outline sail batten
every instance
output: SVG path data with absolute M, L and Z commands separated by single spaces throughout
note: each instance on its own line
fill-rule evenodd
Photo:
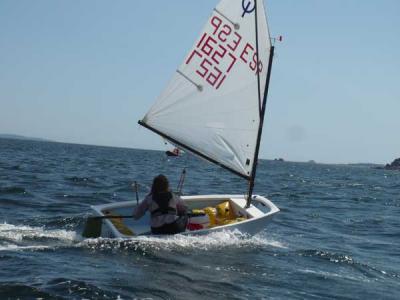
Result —
M 261 120 L 260 110 L 262 110 L 260 101 L 264 96 L 264 91 L 259 82 L 265 82 L 268 68 L 270 41 L 263 1 L 222 0 L 213 11 L 204 28 L 183 62 L 163 92 L 141 122 L 148 128 L 179 145 L 184 145 L 186 149 L 223 167 L 248 180 L 252 172 L 257 145 L 259 127 Z

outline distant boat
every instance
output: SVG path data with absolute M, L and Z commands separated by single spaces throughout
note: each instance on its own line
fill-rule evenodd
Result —
M 222 195 L 208 195 L 182 196 L 188 207 L 200 211 L 200 215 L 191 219 L 189 229 L 182 234 L 202 234 L 220 230 L 237 229 L 244 233 L 254 234 L 264 229 L 266 225 L 279 210 L 273 203 L 264 197 L 253 194 L 258 159 L 274 50 L 273 41 L 270 36 L 263 1 L 222 0 L 213 11 L 200 36 L 164 91 L 139 124 L 154 132 L 172 144 L 177 146 L 223 168 L 248 181 L 249 189 L 246 195 L 233 195 L 229 192 Z M 151 235 L 149 224 L 127 218 L 118 220 L 109 216 L 132 214 L 136 201 L 100 205 L 92 207 L 103 223 L 101 236 L 126 238 L 135 235 Z
M 172 151 L 169 150 L 165 152 L 167 156 L 177 157 L 178 156 L 181 154 L 181 150 L 180 152 L 179 148 L 175 147 Z

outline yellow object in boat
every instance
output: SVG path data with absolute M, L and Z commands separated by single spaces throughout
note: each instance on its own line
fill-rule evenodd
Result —
M 109 219 L 116 229 L 121 233 L 125 235 L 132 236 L 134 236 L 134 232 L 130 229 L 123 223 L 123 219 L 121 218 L 111 218 Z
M 245 220 L 246 220 L 248 219 L 243 217 L 239 217 L 234 220 L 237 222 L 241 222 Z
M 226 225 L 230 224 L 235 223 L 237 222 L 235 220 L 227 219 L 219 219 L 218 222 L 219 225 Z
M 225 225 L 237 223 L 243 221 L 247 219 L 245 218 L 240 217 L 242 218 L 228 219 L 219 219 L 218 222 L 219 225 Z
M 209 227 L 215 226 L 216 224 L 216 218 L 217 212 L 216 208 L 212 207 L 207 207 L 203 209 L 204 213 L 206 213 L 209 217 L 209 223 L 210 221 Z
M 232 209 L 231 205 L 229 201 L 225 201 L 216 206 L 218 218 L 223 219 L 229 219 L 231 220 L 236 218 L 237 217 Z
M 230 210 L 229 201 L 224 201 L 226 202 L 221 203 L 216 206 L 218 218 L 228 218 L 230 214 Z

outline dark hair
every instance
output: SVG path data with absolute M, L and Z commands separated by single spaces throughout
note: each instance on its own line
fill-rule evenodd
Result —
M 151 191 L 153 195 L 158 194 L 164 192 L 168 192 L 169 190 L 169 183 L 167 177 L 161 174 L 160 174 L 153 179 L 153 182 Z

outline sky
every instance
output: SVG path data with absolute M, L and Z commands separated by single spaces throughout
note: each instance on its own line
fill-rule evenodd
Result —
M 106 1 L 0 0 L 0 133 L 15 134 L 49 139 L 62 142 L 136 148 L 165 150 L 162 139 L 137 124 L 154 102 L 185 57 L 218 1 L 214 0 L 160 0 L 148 1 L 130 0 Z M 283 35 L 284 41 L 276 45 L 260 156 L 267 159 L 282 158 L 292 161 L 314 161 L 326 163 L 387 163 L 400 156 L 400 0 L 337 0 L 333 1 L 313 0 L 265 0 L 271 35 Z

